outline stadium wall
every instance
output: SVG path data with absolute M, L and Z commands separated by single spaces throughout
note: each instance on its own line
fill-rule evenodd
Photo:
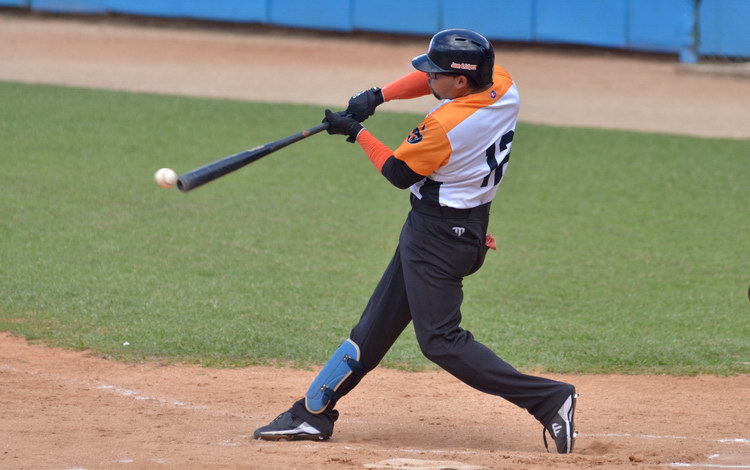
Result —
M 573 44 L 679 54 L 682 61 L 693 62 L 698 54 L 750 58 L 750 0 L 474 0 L 469 9 L 466 3 L 449 0 L 381 0 L 377 2 L 362 0 L 35 0 L 0 0 L 0 5 L 57 13 L 94 14 L 120 13 L 134 15 L 263 24 L 289 27 L 349 32 L 360 31 L 428 35 L 445 28 L 464 27 L 477 30 L 492 40 Z M 699 32 L 700 42 L 694 39 Z

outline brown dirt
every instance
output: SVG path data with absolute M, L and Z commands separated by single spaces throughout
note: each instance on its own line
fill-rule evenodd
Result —
M 580 432 L 575 455 L 563 456 L 544 453 L 540 427 L 529 414 L 502 400 L 470 389 L 443 372 L 410 373 L 377 368 L 339 406 L 342 416 L 333 439 L 324 443 L 298 442 L 271 443 L 251 440 L 253 428 L 265 424 L 302 394 L 316 372 L 265 367 L 219 370 L 190 366 L 115 363 L 83 353 L 53 349 L 0 333 L 0 468 L 57 469 L 86 468 L 295 468 L 318 469 L 390 468 L 384 462 L 399 459 L 418 460 L 422 464 L 401 460 L 402 468 L 463 468 L 461 464 L 490 469 L 548 468 L 565 469 L 592 468 L 644 468 L 679 463 L 750 466 L 750 377 L 586 376 L 553 376 L 576 384 L 581 394 L 576 420 Z
M 260 468 L 313 469 L 396 468 L 424 469 L 647 468 L 657 467 L 750 468 L 750 377 L 583 376 L 554 376 L 576 384 L 581 394 L 577 416 L 580 433 L 575 456 L 544 454 L 540 427 L 529 415 L 502 400 L 476 392 L 442 372 L 409 373 L 376 369 L 340 406 L 343 415 L 331 442 L 271 443 L 251 440 L 252 430 L 275 416 L 303 393 L 316 372 L 263 367 L 219 370 L 190 366 L 116 363 L 84 353 L 52 349 L 0 332 L 0 468 Z M 319 35 L 168 29 L 109 23 L 0 15 L 0 79 L 222 97 L 342 105 L 353 91 L 384 82 L 408 70 L 408 59 L 424 49 L 423 41 L 350 40 Z M 672 62 L 593 52 L 567 53 L 499 48 L 498 58 L 514 75 L 524 95 L 524 121 L 741 138 L 750 138 L 746 106 L 750 93 L 750 80 L 679 74 Z M 428 99 L 392 104 L 391 109 L 425 111 L 433 102 Z
M 0 15 L 0 80 L 8 80 L 257 100 L 301 102 L 338 107 L 343 106 L 353 92 L 375 85 L 381 85 L 410 70 L 410 59 L 424 51 L 427 39 L 382 39 L 304 34 L 248 27 L 244 30 L 169 29 L 96 21 L 85 22 Z M 656 58 L 587 50 L 568 52 L 508 46 L 497 48 L 497 60 L 511 72 L 520 88 L 522 99 L 521 121 L 561 125 L 615 128 L 720 137 L 750 138 L 747 104 L 750 100 L 750 76 L 743 78 L 683 73 L 671 57 Z M 433 97 L 387 104 L 389 109 L 424 112 L 435 104 Z

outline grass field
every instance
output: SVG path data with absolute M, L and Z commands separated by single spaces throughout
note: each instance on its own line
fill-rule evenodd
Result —
M 264 104 L 0 83 L 1 200 L 0 209 L 0 329 L 58 346 L 85 349 L 120 360 L 158 359 L 226 366 L 275 363 L 320 364 L 348 334 L 392 254 L 407 207 L 407 192 L 395 189 L 375 171 L 356 145 L 325 135 L 312 137 L 190 194 L 156 188 L 151 176 L 160 166 L 182 171 L 316 124 L 323 115 L 318 107 Z M 465 281 L 464 326 L 505 359 L 521 368 L 561 372 L 698 373 L 750 373 L 750 182 L 750 142 L 520 124 L 517 132 L 509 172 L 493 207 L 491 230 L 498 239 L 498 252 L 490 252 L 483 270 Z M 421 117 L 380 111 L 367 126 L 393 148 Z M 386 366 L 428 368 L 409 329 L 385 359 Z

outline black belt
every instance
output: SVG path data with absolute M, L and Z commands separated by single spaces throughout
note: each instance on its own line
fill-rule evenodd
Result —
M 465 209 L 461 209 L 444 206 L 440 206 L 422 201 L 411 193 L 410 198 L 412 209 L 418 212 L 429 215 L 446 218 L 457 218 L 466 219 L 485 218 L 489 216 L 489 211 L 491 203 L 487 203 L 473 208 Z

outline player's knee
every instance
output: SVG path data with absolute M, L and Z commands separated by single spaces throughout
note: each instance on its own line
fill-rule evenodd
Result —
M 459 329 L 449 333 L 431 332 L 425 332 L 417 333 L 417 339 L 422 353 L 426 358 L 439 365 L 444 360 L 452 356 L 458 343 L 462 342 L 464 330 Z

